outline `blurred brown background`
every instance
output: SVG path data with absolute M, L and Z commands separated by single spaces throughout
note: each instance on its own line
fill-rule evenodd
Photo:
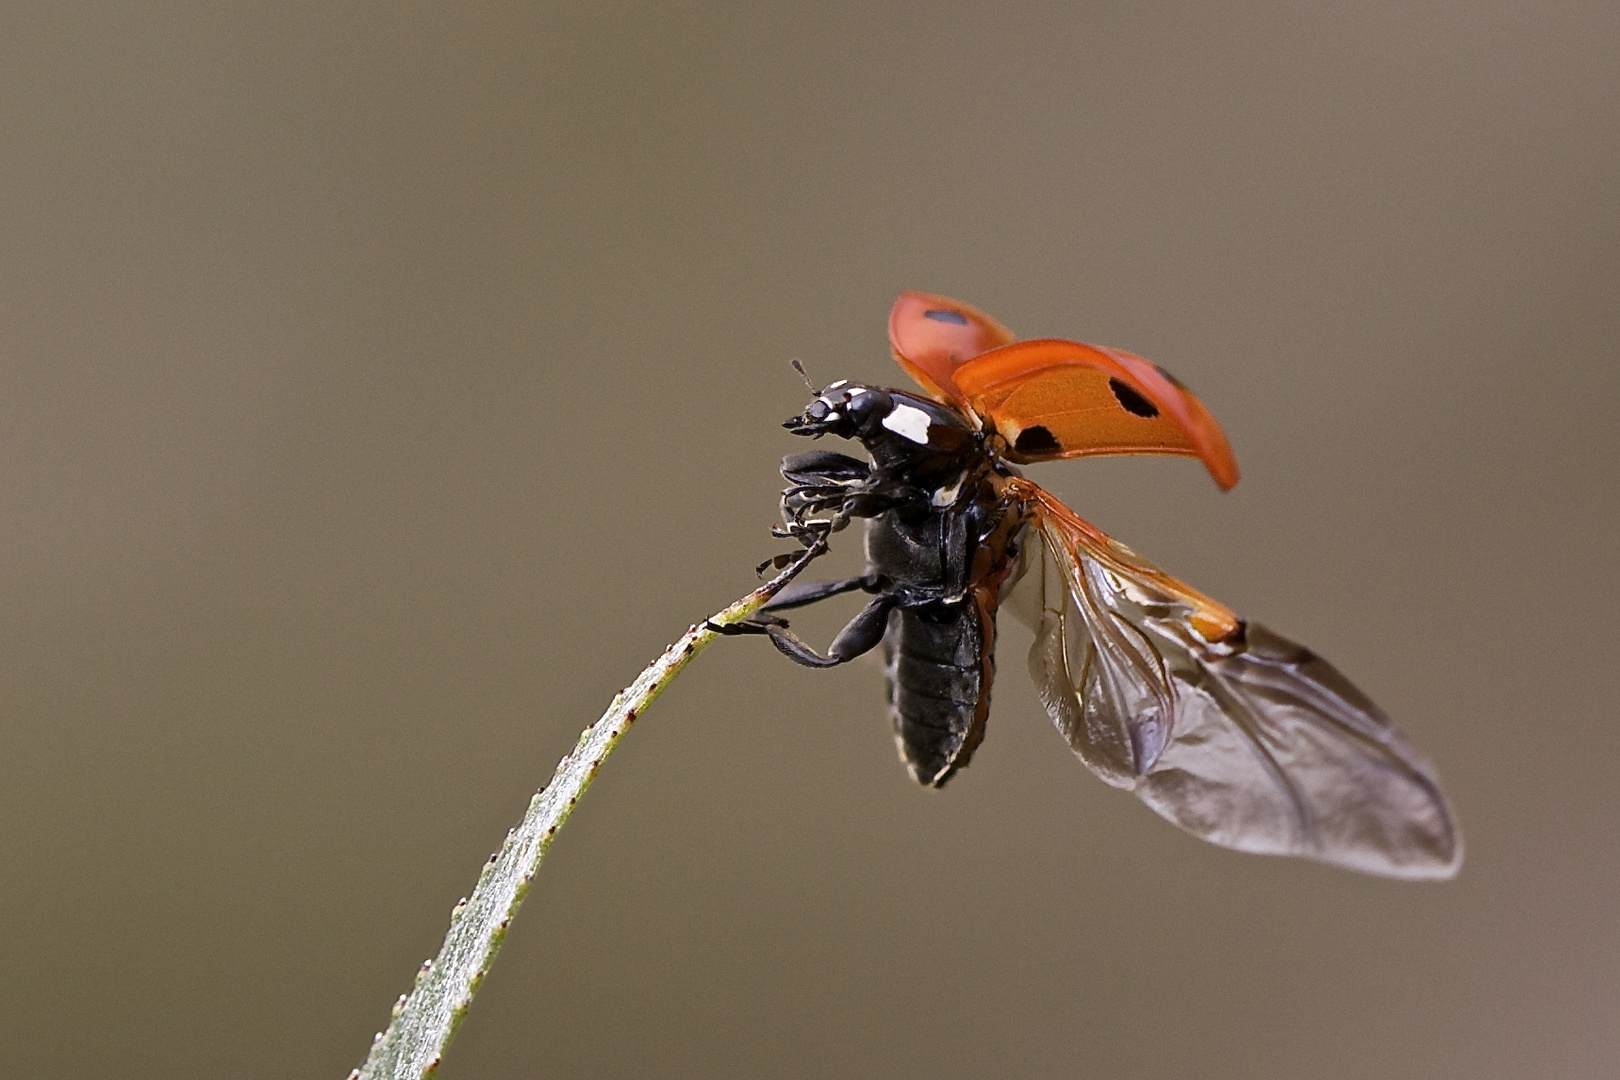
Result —
M 1193 462 L 1157 459 L 1046 465 L 1036 476 L 1105 528 L 1205 590 L 1328 655 L 1382 702 L 1439 766 L 1463 820 L 1470 856 L 1456 883 L 1413 886 L 1207 848 L 1089 776 L 1043 717 L 1022 668 L 1028 633 L 1008 625 L 990 734 L 973 767 L 940 794 L 915 788 L 894 758 L 875 667 L 806 672 L 754 640 L 717 645 L 635 730 L 554 850 L 442 1075 L 592 1077 L 1586 1078 L 1614 1075 L 1620 1048 L 1620 695 L 1616 689 L 1620 7 L 1599 2 L 909 4 L 79 3 L 7 4 L 0 48 L 0 1043 L 10 1074 L 49 1077 L 341 1077 L 362 1055 L 485 859 L 584 724 L 676 633 L 746 590 L 772 541 L 777 458 L 800 447 L 777 426 L 805 401 L 792 356 L 816 376 L 895 383 L 883 320 L 903 286 L 962 296 L 1026 334 L 1080 337 L 1145 353 L 1193 384 L 1228 428 L 1246 479 L 1223 498 Z M 806 621 L 821 642 L 855 603 Z

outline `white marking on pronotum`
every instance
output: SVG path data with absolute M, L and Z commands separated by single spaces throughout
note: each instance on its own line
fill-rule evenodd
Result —
M 950 487 L 942 487 L 936 490 L 931 498 L 932 505 L 936 507 L 944 507 L 952 505 L 959 496 L 965 482 L 966 474 L 962 474 Z
M 925 412 L 909 405 L 897 404 L 882 421 L 882 426 L 918 444 L 926 445 L 928 441 L 929 418 Z
M 847 385 L 847 380 L 838 380 L 828 385 L 823 392 L 835 390 L 844 386 Z

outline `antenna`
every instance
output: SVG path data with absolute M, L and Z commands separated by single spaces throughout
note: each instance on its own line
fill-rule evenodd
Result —
M 819 396 L 820 392 L 815 386 L 808 375 L 804 366 L 799 359 L 795 358 L 791 360 L 791 365 L 800 375 L 813 396 Z

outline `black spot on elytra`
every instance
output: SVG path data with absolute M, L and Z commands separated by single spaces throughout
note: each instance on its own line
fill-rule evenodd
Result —
M 1144 418 L 1152 418 L 1159 415 L 1158 408 L 1128 384 L 1116 378 L 1110 378 L 1109 386 L 1121 406 L 1133 415 Z
M 1052 452 L 1061 449 L 1060 445 L 1046 426 L 1034 425 L 1020 431 L 1014 443 L 1014 450 L 1022 455 Z
M 942 309 L 932 309 L 924 312 L 924 317 L 931 320 L 950 324 L 966 326 L 969 321 L 965 316 L 958 312 Z

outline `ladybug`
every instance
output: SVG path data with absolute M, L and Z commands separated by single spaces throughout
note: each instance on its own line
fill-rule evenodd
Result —
M 1126 351 L 1057 339 L 1017 340 L 1004 326 L 967 304 L 936 295 L 905 291 L 892 309 L 888 328 L 893 356 L 925 393 L 839 381 L 826 387 L 784 427 L 800 437 L 835 436 L 862 444 L 870 460 L 824 450 L 790 455 L 783 461 L 782 534 L 812 546 L 856 518 L 865 522 L 866 571 L 850 579 L 790 584 L 758 615 L 726 632 L 764 634 L 790 659 L 813 668 L 833 667 L 881 648 L 890 716 L 902 760 L 918 782 L 937 789 L 968 763 L 984 735 L 995 671 L 996 618 L 1004 598 L 1036 631 L 1029 664 L 1046 710 L 1080 760 L 1107 783 L 1131 791 L 1161 816 L 1206 841 L 1247 852 L 1301 856 L 1373 874 L 1410 879 L 1450 878 L 1461 864 L 1461 837 L 1433 769 L 1372 702 L 1325 660 L 1170 576 L 1085 521 L 1020 472 L 1021 465 L 1099 454 L 1170 454 L 1197 457 L 1223 491 L 1238 482 L 1238 467 L 1219 423 L 1188 389 L 1158 365 Z M 794 635 L 779 612 L 855 591 L 871 597 L 822 655 Z

